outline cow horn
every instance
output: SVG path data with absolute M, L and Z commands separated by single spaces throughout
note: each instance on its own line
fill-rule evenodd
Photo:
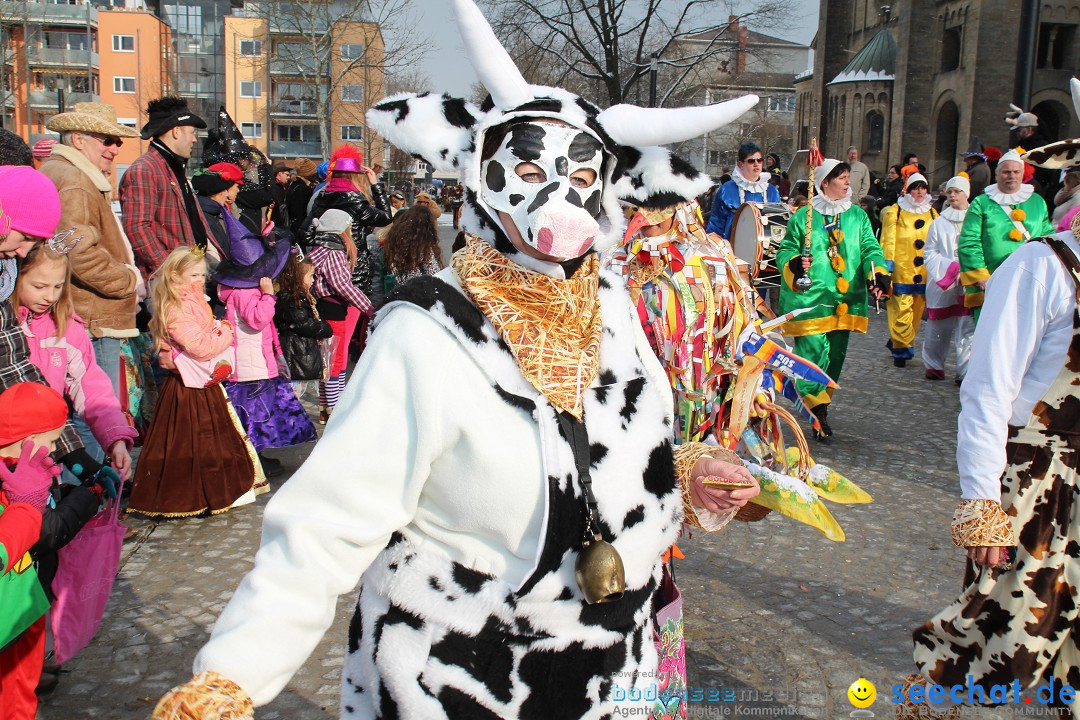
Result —
M 686 141 L 730 124 L 759 102 L 758 96 L 751 94 L 717 104 L 676 108 L 646 108 L 623 104 L 613 106 L 599 113 L 597 120 L 608 134 L 620 145 L 639 146 L 656 146 Z
M 496 107 L 505 110 L 519 106 L 534 98 L 529 85 L 477 6 L 472 0 L 454 0 L 454 7 L 466 53 L 481 82 L 490 94 Z

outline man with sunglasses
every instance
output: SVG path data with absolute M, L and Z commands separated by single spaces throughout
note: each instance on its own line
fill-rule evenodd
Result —
M 54 116 L 46 124 L 47 129 L 60 134 L 61 142 L 53 146 L 50 157 L 43 162 L 41 170 L 58 189 L 61 205 L 60 227 L 73 229 L 75 237 L 81 238 L 68 253 L 72 272 L 71 293 L 76 312 L 85 322 L 91 338 L 96 360 L 109 377 L 118 395 L 121 387 L 122 373 L 121 357 L 128 339 L 138 335 L 135 319 L 138 301 L 146 294 L 143 279 L 136 268 L 132 249 L 111 206 L 113 163 L 125 139 L 138 137 L 136 130 L 117 124 L 115 108 L 102 103 L 82 102 L 74 105 L 71 111 Z M 90 453 L 99 461 L 105 456 L 87 427 L 79 421 L 76 426 Z
M 777 187 L 769 183 L 769 175 L 762 172 L 764 157 L 760 148 L 754 143 L 744 143 L 739 148 L 737 166 L 732 174 L 732 179 L 722 185 L 716 194 L 706 232 L 717 234 L 729 242 L 732 222 L 736 211 L 744 202 L 769 203 L 780 203 L 780 195 Z

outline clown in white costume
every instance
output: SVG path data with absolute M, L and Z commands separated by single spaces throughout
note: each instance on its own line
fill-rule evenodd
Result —
M 927 274 L 926 291 L 927 316 L 922 353 L 926 379 L 941 380 L 945 378 L 945 363 L 950 344 L 955 347 L 957 372 L 956 381 L 960 383 L 965 375 L 970 354 L 974 325 L 970 310 L 964 306 L 957 250 L 959 235 L 967 211 L 970 183 L 966 176 L 960 175 L 950 179 L 946 184 L 946 194 L 948 205 L 932 223 L 926 238 L 924 257 Z
M 682 198 L 704 192 L 710 180 L 658 145 L 686 140 L 729 123 L 758 101 L 753 95 L 713 106 L 664 111 L 617 106 L 603 112 L 567 90 L 527 85 L 471 0 L 453 0 L 470 59 L 491 96 L 481 109 L 447 95 L 399 95 L 380 102 L 367 114 L 370 126 L 398 146 L 443 170 L 461 170 L 466 190 L 461 222 L 469 239 L 446 271 L 399 285 L 377 317 L 368 347 L 311 457 L 266 507 L 262 540 L 253 569 L 242 582 L 195 662 L 195 678 L 164 696 L 154 718 L 244 718 L 280 693 L 332 623 L 337 596 L 361 584 L 342 675 L 341 717 L 366 719 L 600 718 L 652 709 L 639 693 L 656 683 L 657 660 L 650 617 L 663 554 L 676 538 L 686 510 L 718 529 L 759 489 L 742 465 L 712 458 L 708 446 L 694 442 L 672 451 L 672 395 L 617 277 L 600 270 L 596 248 L 621 234 L 620 198 L 633 189 Z M 741 487 L 723 490 L 705 485 L 710 475 Z

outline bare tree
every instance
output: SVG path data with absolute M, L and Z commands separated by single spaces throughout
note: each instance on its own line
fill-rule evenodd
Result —
M 687 86 L 694 84 L 694 69 L 732 50 L 730 29 L 738 24 L 781 29 L 797 17 L 794 0 L 585 0 L 484 0 L 488 17 L 513 58 L 531 83 L 559 85 L 589 96 L 602 98 L 609 104 L 631 101 L 642 103 L 648 98 L 649 75 L 655 55 L 664 72 L 658 72 L 657 105 L 662 106 L 686 92 Z
M 293 99 L 311 103 L 320 128 L 323 156 L 329 155 L 332 143 L 330 119 L 335 118 L 363 126 L 365 110 L 383 96 L 388 76 L 405 70 L 423 57 L 431 40 L 415 31 L 416 15 L 412 0 L 259 0 L 248 4 L 244 15 L 267 18 L 276 37 L 275 47 L 267 61 L 285 66 L 301 86 L 303 97 Z M 362 142 L 366 156 L 371 156 L 376 136 L 365 131 Z

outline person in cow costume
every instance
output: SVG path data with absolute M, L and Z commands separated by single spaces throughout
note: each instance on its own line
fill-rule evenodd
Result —
M 673 451 L 671 392 L 617 276 L 600 271 L 597 247 L 621 237 L 620 198 L 636 187 L 682 199 L 704 192 L 710 180 L 657 144 L 680 141 L 725 125 L 757 102 L 752 96 L 709 107 L 658 111 L 619 105 L 603 112 L 571 92 L 527 84 L 471 0 L 454 0 L 469 56 L 492 97 L 481 109 L 453 97 L 427 94 L 390 97 L 369 110 L 369 125 L 395 144 L 442 170 L 459 169 L 464 176 L 466 245 L 437 276 L 416 278 L 396 288 L 376 318 L 370 343 L 311 457 L 268 504 L 257 558 L 195 661 L 195 678 L 163 697 L 154 718 L 242 718 L 280 693 L 332 623 L 337 596 L 361 583 L 342 676 L 341 717 L 367 719 L 602 718 L 647 701 L 626 699 L 657 683 L 650 605 L 662 571 L 661 556 L 678 536 L 685 513 L 718 530 L 759 489 L 743 466 L 709 456 L 716 448 L 693 442 Z

